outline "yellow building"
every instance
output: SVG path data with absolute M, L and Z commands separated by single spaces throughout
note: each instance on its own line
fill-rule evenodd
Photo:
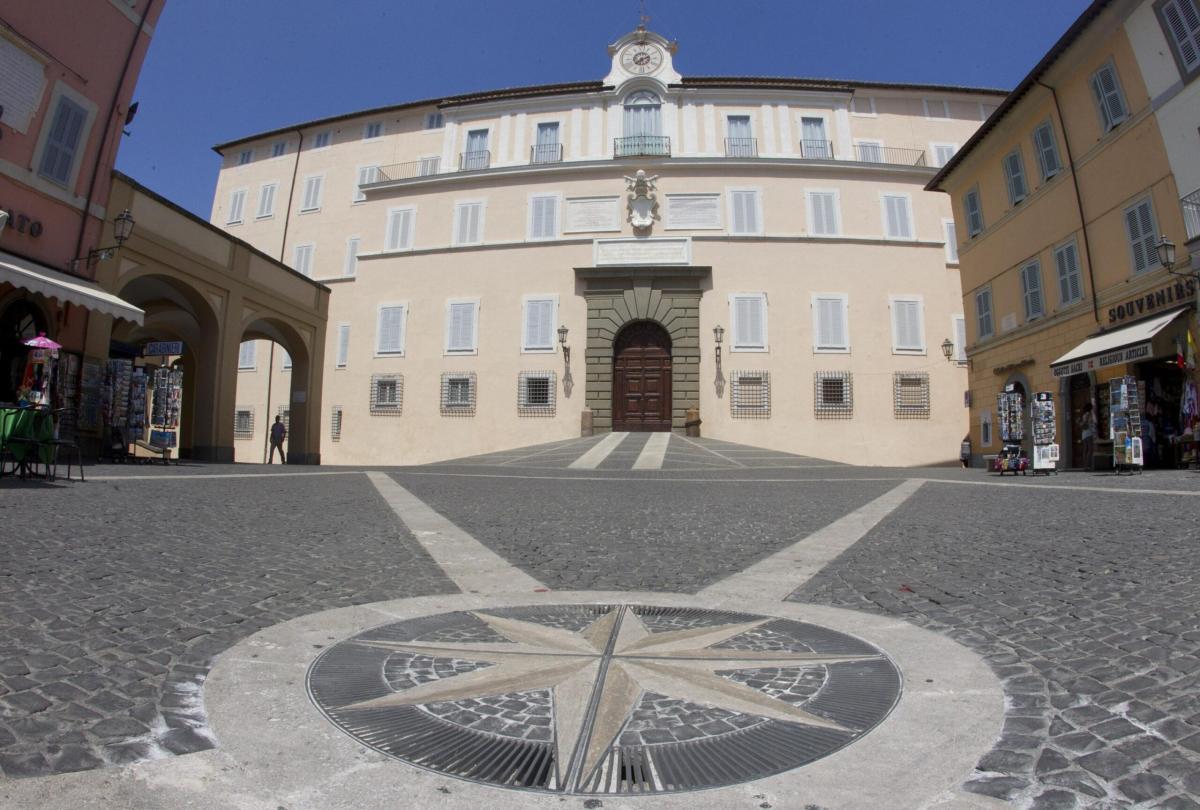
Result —
M 706 436 L 856 463 L 914 465 L 955 459 L 966 427 L 966 370 L 943 356 L 943 341 L 955 343 L 963 322 L 949 201 L 922 188 L 1004 95 L 970 88 L 813 80 L 685 77 L 675 70 L 676 46 L 650 31 L 637 30 L 611 44 L 604 79 L 422 101 L 316 121 L 224 143 L 211 221 L 331 287 L 322 460 L 333 463 L 425 462 L 580 436 L 582 422 L 598 430 L 683 430 L 689 409 L 698 408 Z M 238 460 L 261 460 L 265 426 L 286 407 L 266 402 L 290 375 L 282 356 L 262 343 L 246 343 L 238 389 Z M 567 363 L 560 348 L 559 326 L 571 354 Z
M 968 335 L 972 445 L 975 456 L 995 455 L 1001 447 L 996 395 L 1010 385 L 1028 396 L 1041 391 L 1055 394 L 1061 466 L 1086 466 L 1080 423 L 1090 402 L 1099 420 L 1097 459 L 1111 458 L 1107 417 L 1108 381 L 1129 374 L 1144 382 L 1147 462 L 1173 463 L 1187 448 L 1167 440 L 1181 432 L 1180 398 L 1196 374 L 1176 364 L 1177 353 L 1187 354 L 1187 329 L 1194 326 L 1195 279 L 1172 274 L 1160 264 L 1156 247 L 1162 236 L 1179 246 L 1173 270 L 1189 268 L 1183 207 L 1172 163 L 1197 165 L 1194 123 L 1185 148 L 1173 129 L 1196 110 L 1172 117 L 1165 132 L 1163 114 L 1195 78 L 1196 0 L 1099 0 L 1091 5 L 926 188 L 949 193 L 955 214 Z M 1192 20 L 1193 29 L 1171 27 L 1176 17 Z M 1144 65 L 1153 65 L 1154 82 L 1147 82 Z

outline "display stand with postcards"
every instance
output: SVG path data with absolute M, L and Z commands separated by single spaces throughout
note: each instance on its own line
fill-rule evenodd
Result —
M 1021 447 L 1023 436 L 1023 398 L 1021 393 L 1011 383 L 997 396 L 997 408 L 1001 430 L 1002 448 L 993 463 L 992 471 L 997 472 L 1002 475 L 1007 472 L 1024 475 L 1029 467 L 1029 459 Z
M 1036 392 L 1030 404 L 1030 411 L 1033 441 L 1033 463 L 1032 467 L 1034 474 L 1057 474 L 1057 464 L 1059 460 L 1059 445 L 1055 442 L 1056 434 L 1055 410 L 1053 396 L 1050 392 Z
M 1114 470 L 1118 473 L 1141 473 L 1143 466 L 1143 453 L 1141 431 L 1142 398 L 1137 379 L 1131 375 L 1110 380 L 1109 389 L 1110 434 L 1113 444 L 1113 458 Z

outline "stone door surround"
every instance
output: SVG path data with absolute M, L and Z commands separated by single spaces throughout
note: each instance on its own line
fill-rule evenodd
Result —
M 613 343 L 618 333 L 629 323 L 646 320 L 660 324 L 670 334 L 672 365 L 672 429 L 683 430 L 688 408 L 699 408 L 699 302 L 704 290 L 711 288 L 711 266 L 624 266 L 620 267 L 584 267 L 575 269 L 588 309 L 585 361 L 586 406 L 592 410 L 594 429 L 600 432 L 612 431 Z

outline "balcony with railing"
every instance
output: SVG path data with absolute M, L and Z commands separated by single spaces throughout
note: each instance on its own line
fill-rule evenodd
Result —
M 733 158 L 753 158 L 758 156 L 757 147 L 757 139 L 753 138 L 725 138 L 725 156 Z
M 546 144 L 537 144 L 530 147 L 530 164 L 536 164 L 557 163 L 563 161 L 563 148 L 561 143 L 548 143 Z
M 386 165 L 378 167 L 376 172 L 377 178 L 372 182 L 401 180 L 438 174 L 440 169 L 440 157 L 434 157 L 403 163 Z
M 854 144 L 855 159 L 861 162 L 923 167 L 927 166 L 924 150 L 892 147 L 886 147 L 876 144 Z
M 474 171 L 485 170 L 490 167 L 490 162 L 491 154 L 489 150 L 478 150 L 460 153 L 460 171 Z
M 833 145 L 831 141 L 821 140 L 809 140 L 805 139 L 800 141 L 800 145 L 801 157 L 807 159 L 815 159 L 832 160 L 834 157 Z
M 1181 198 L 1181 205 L 1189 246 L 1194 242 L 1200 239 L 1200 188 Z
M 654 156 L 671 157 L 671 151 L 670 138 L 666 136 L 639 135 L 618 138 L 614 138 L 614 158 L 645 156 Z

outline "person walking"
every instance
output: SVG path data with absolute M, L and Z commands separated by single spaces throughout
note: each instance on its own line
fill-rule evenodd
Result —
M 1094 471 L 1095 467 L 1094 454 L 1096 435 L 1096 422 L 1092 405 L 1089 401 L 1083 406 L 1080 423 L 1081 427 L 1081 437 L 1083 445 L 1083 454 L 1089 471 Z
M 283 444 L 287 435 L 287 430 L 280 415 L 277 415 L 270 431 L 270 442 L 271 448 L 268 463 L 272 463 L 277 449 L 280 455 L 281 463 L 286 464 L 286 455 L 283 448 Z

